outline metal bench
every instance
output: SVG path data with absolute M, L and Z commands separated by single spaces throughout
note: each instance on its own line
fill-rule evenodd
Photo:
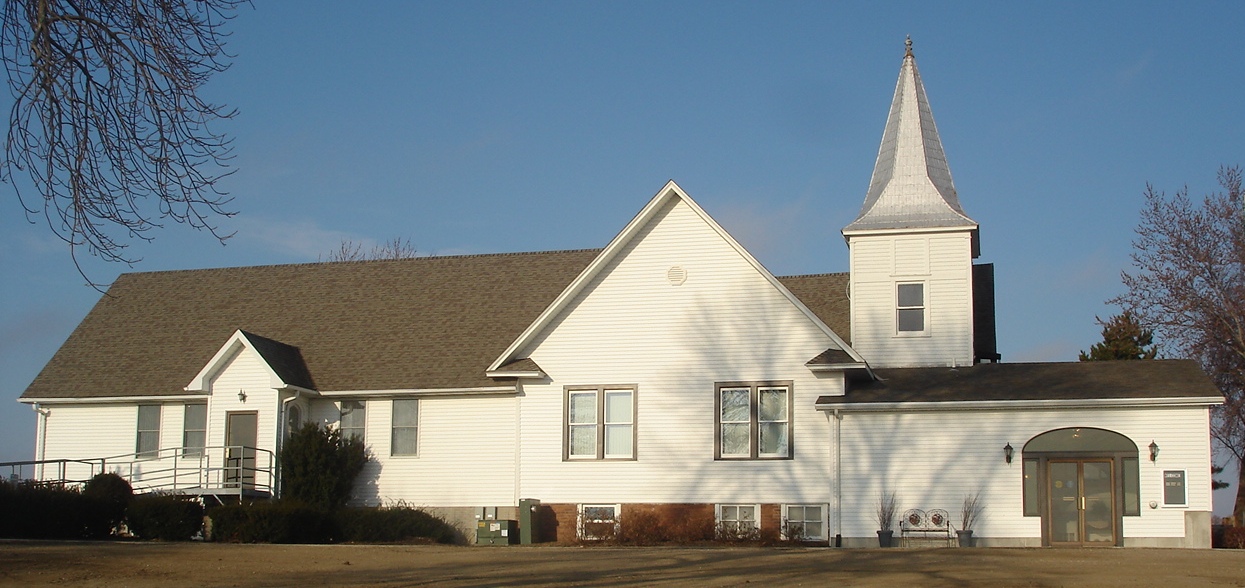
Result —
M 911 546 L 911 541 L 916 539 L 945 541 L 948 546 L 953 545 L 953 535 L 948 512 L 942 509 L 932 509 L 928 511 L 923 511 L 919 509 L 910 509 L 905 512 L 901 520 L 901 540 L 903 546 Z

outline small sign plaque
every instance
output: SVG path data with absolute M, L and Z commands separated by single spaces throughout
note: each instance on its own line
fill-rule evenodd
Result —
M 1183 470 L 1167 470 L 1163 472 L 1164 496 L 1164 504 L 1170 506 L 1182 506 L 1187 504 L 1186 491 L 1186 472 Z

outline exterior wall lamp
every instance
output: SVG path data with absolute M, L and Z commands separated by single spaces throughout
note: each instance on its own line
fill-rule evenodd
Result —
M 238 394 L 238 398 L 240 402 L 245 402 L 247 397 L 245 391 L 240 389 Z
M 1003 449 L 1005 461 L 1007 464 L 1011 464 L 1013 460 L 1014 450 L 1010 443 L 1007 443 Z
M 1155 462 L 1159 451 L 1159 447 L 1156 442 L 1152 441 L 1149 445 L 1149 453 L 1150 461 Z

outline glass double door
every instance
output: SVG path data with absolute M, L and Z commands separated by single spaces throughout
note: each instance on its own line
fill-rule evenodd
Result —
M 1116 541 L 1116 524 L 1113 462 L 1109 460 L 1075 460 L 1059 461 L 1053 460 L 1048 463 L 1047 482 L 1049 539 L 1052 545 L 1114 545 Z

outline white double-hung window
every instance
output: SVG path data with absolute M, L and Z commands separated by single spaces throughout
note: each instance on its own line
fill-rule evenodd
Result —
M 392 420 L 391 455 L 418 455 L 418 443 L 419 399 L 394 399 L 392 403 Z
M 365 403 L 361 401 L 346 400 L 341 402 L 341 407 L 339 425 L 342 437 L 346 439 L 354 438 L 363 441 L 365 440 L 366 422 L 366 412 Z
M 897 283 L 896 299 L 897 303 L 896 317 L 897 333 L 902 334 L 920 334 L 926 332 L 926 301 L 925 284 L 921 282 Z
M 791 420 L 791 382 L 759 382 L 755 383 L 721 383 L 717 385 L 716 403 L 717 429 L 715 441 L 715 459 L 784 459 L 792 457 Z
M 636 388 L 632 386 L 599 386 L 595 387 L 566 387 L 565 392 L 564 444 L 564 460 L 598 460 L 615 459 L 626 460 L 635 459 L 636 419 Z
M 137 459 L 148 459 L 157 457 L 159 452 L 159 444 L 161 413 L 161 405 L 139 405 L 137 418 L 136 455 Z
M 203 455 L 206 439 L 207 404 L 201 403 L 186 404 L 184 408 L 183 435 L 183 455 L 189 457 L 198 457 Z

